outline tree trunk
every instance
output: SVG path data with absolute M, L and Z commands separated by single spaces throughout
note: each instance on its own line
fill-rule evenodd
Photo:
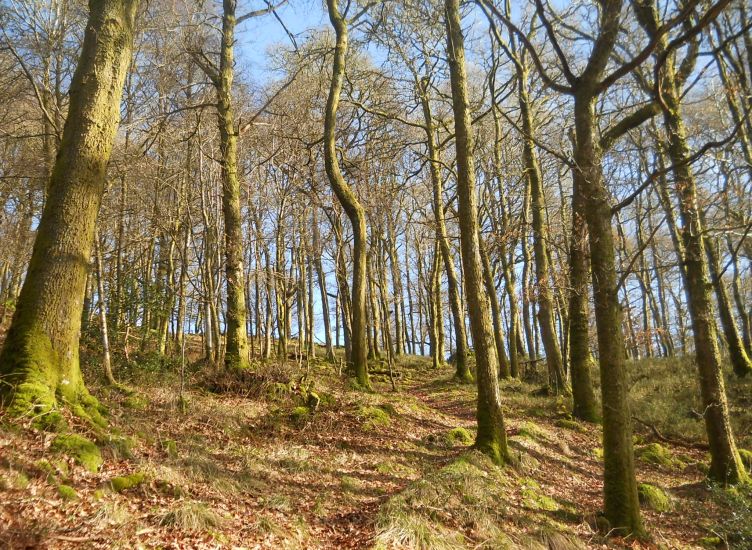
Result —
M 674 56 L 670 54 L 665 58 L 659 58 L 664 61 L 661 73 L 661 89 L 663 117 L 668 143 L 667 152 L 671 160 L 682 226 L 680 231 L 683 248 L 683 274 L 694 339 L 701 394 L 705 412 L 704 417 L 711 455 L 710 478 L 721 483 L 736 483 L 745 481 L 748 477 L 739 455 L 731 425 L 716 331 L 716 326 L 708 281 L 708 267 L 703 225 L 698 200 L 696 183 L 690 164 L 691 157 L 681 110 L 682 87 L 678 81 Z M 659 22 L 657 7 L 653 0 L 646 0 L 637 4 L 640 8 L 636 11 L 639 22 L 651 38 L 657 40 L 656 58 L 662 55 L 668 45 L 665 35 L 658 35 Z
M 336 116 L 345 73 L 345 62 L 348 45 L 347 22 L 339 11 L 338 0 L 327 0 L 329 17 L 336 34 L 336 43 L 334 53 L 332 79 L 326 106 L 324 137 L 325 169 L 332 188 L 352 224 L 354 241 L 353 252 L 353 262 L 351 340 L 351 358 L 357 381 L 363 388 L 371 389 L 367 365 L 366 306 L 367 279 L 366 274 L 367 252 L 367 236 L 365 212 L 353 191 L 344 179 L 340 171 L 336 148 Z
M 232 104 L 232 88 L 234 73 L 234 51 L 236 16 L 236 0 L 223 0 L 222 36 L 220 50 L 219 81 L 217 87 L 217 108 L 220 138 L 222 177 L 222 209 L 224 218 L 227 308 L 226 323 L 225 363 L 227 369 L 241 370 L 250 368 L 247 329 L 247 317 L 243 260 L 243 246 L 242 223 L 240 204 L 240 184 L 237 168 L 237 132 L 234 121 L 234 112 Z
M 468 353 L 467 337 L 465 325 L 465 318 L 460 295 L 460 288 L 447 233 L 444 211 L 443 186 L 440 168 L 440 159 L 427 87 L 421 83 L 421 92 L 420 97 L 424 118 L 424 124 L 430 161 L 429 168 L 432 186 L 434 218 L 436 225 L 436 233 L 441 255 L 446 273 L 450 307 L 452 315 L 456 344 L 456 350 L 454 354 L 456 371 L 455 375 L 458 380 L 465 381 L 473 381 L 467 361 Z
M 455 128 L 457 159 L 457 189 L 461 247 L 463 270 L 470 321 L 475 353 L 478 391 L 477 406 L 478 429 L 474 446 L 498 463 L 503 463 L 509 459 L 498 381 L 498 363 L 488 301 L 484 290 L 483 273 L 478 232 L 477 194 L 473 153 L 473 143 L 465 63 L 464 39 L 459 11 L 459 0 L 446 0 L 447 50 L 449 65 Z
M 80 59 L 71 83 L 69 110 L 58 154 L 49 184 L 47 201 L 40 221 L 28 271 L 0 357 L 0 373 L 4 378 L 2 400 L 12 415 L 49 413 L 56 405 L 58 398 L 73 406 L 74 412 L 103 424 L 95 399 L 89 395 L 82 380 L 79 364 L 79 336 L 83 298 L 97 215 L 105 187 L 105 173 L 120 118 L 120 103 L 125 75 L 130 62 L 138 0 L 104 0 L 91 3 Z

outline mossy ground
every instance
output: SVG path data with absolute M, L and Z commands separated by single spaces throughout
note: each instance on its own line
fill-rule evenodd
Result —
M 305 383 L 296 364 L 259 366 L 253 391 L 213 393 L 191 382 L 184 394 L 191 406 L 184 412 L 178 407 L 176 369 L 168 362 L 153 361 L 116 368 L 116 375 L 135 390 L 140 407 L 126 405 L 123 394 L 93 385 L 90 389 L 110 411 L 107 437 L 63 411 L 69 431 L 96 442 L 104 462 L 95 473 L 87 471 L 70 451 L 52 451 L 53 434 L 8 425 L 0 431 L 0 521 L 15 544 L 75 548 L 81 544 L 50 538 L 56 535 L 91 538 L 93 547 L 163 547 L 173 543 L 183 547 L 345 548 L 357 547 L 468 548 L 527 548 L 638 547 L 634 541 L 606 540 L 587 524 L 600 511 L 602 461 L 595 450 L 601 446 L 599 426 L 569 421 L 567 399 L 532 394 L 537 386 L 514 381 L 501 382 L 512 466 L 499 467 L 471 448 L 475 430 L 475 386 L 456 383 L 451 366 L 435 371 L 427 358 L 403 357 L 395 367 L 400 373 L 400 392 L 392 392 L 390 382 L 374 377 L 375 394 L 358 391 L 327 362 L 312 362 Z M 704 483 L 705 450 L 661 444 L 683 469 L 637 460 L 638 480 L 670 492 L 672 508 L 666 512 L 644 509 L 646 528 L 667 547 L 693 548 L 718 535 L 737 541 L 746 541 L 745 521 L 729 526 L 727 519 L 750 505 L 745 490 L 720 490 Z M 639 449 L 656 442 L 649 431 L 639 428 Z M 309 403 L 312 381 L 319 399 L 314 407 Z M 74 491 L 78 499 L 64 500 L 65 487 Z M 188 370 L 189 380 L 201 380 L 196 371 Z

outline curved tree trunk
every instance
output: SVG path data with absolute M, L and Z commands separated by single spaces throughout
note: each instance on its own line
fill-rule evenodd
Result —
M 327 101 L 324 134 L 325 169 L 332 188 L 352 224 L 354 241 L 353 252 L 353 273 L 351 309 L 352 313 L 351 330 L 351 359 L 358 383 L 365 388 L 370 388 L 367 362 L 366 313 L 366 302 L 367 280 L 366 275 L 367 253 L 367 232 L 364 209 L 351 188 L 344 179 L 339 168 L 336 149 L 336 116 L 345 73 L 345 61 L 348 45 L 348 34 L 346 21 L 340 13 L 337 0 L 327 0 L 327 4 L 330 21 L 335 30 L 336 36 L 331 84 Z
M 70 88 L 70 105 L 61 143 L 49 184 L 46 204 L 40 221 L 28 271 L 0 357 L 0 372 L 5 382 L 0 389 L 4 403 L 14 415 L 39 414 L 53 410 L 59 399 L 73 406 L 74 412 L 103 423 L 96 409 L 96 401 L 87 392 L 79 369 L 79 336 L 83 299 L 97 216 L 105 186 L 105 174 L 120 116 L 120 104 L 125 76 L 130 62 L 138 0 L 92 0 L 81 55 Z

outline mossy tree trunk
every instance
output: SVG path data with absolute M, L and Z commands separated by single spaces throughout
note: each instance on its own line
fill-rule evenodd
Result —
M 498 382 L 498 362 L 492 325 L 489 316 L 489 303 L 485 293 L 478 230 L 477 194 L 473 153 L 473 142 L 465 61 L 464 41 L 459 10 L 459 0 L 446 0 L 447 51 L 449 64 L 456 139 L 458 207 L 462 261 L 469 315 L 476 360 L 476 372 L 478 389 L 477 408 L 478 427 L 475 446 L 499 464 L 509 459 Z
M 752 373 L 752 362 L 748 355 L 731 308 L 731 303 L 726 286 L 722 279 L 722 269 L 720 259 L 714 247 L 718 245 L 708 238 L 705 245 L 712 284 L 715 292 L 718 306 L 718 311 L 732 366 L 735 374 L 740 377 L 744 377 Z
M 69 404 L 76 413 L 101 421 L 95 407 L 96 402 L 87 392 L 79 369 L 79 338 L 83 300 L 97 217 L 105 185 L 105 174 L 120 116 L 120 104 L 125 76 L 131 59 L 135 18 L 140 0 L 92 0 L 80 58 L 70 86 L 70 105 L 61 143 L 49 183 L 47 199 L 40 221 L 27 274 L 0 357 L 1 392 L 5 404 L 14 415 L 39 414 L 54 408 L 59 401 Z
M 516 61 L 519 101 L 523 133 L 523 157 L 531 201 L 534 258 L 538 309 L 537 315 L 541 338 L 545 352 L 549 378 L 549 385 L 555 393 L 569 393 L 564 372 L 562 357 L 555 327 L 552 294 L 550 286 L 550 272 L 548 260 L 547 234 L 545 226 L 545 200 L 540 167 L 535 148 L 532 106 L 528 94 L 528 74 L 524 61 Z
M 353 270 L 351 312 L 351 358 L 357 381 L 362 387 L 370 389 L 367 361 L 366 308 L 367 276 L 366 272 L 367 256 L 367 230 L 364 210 L 353 190 L 344 179 L 340 171 L 336 148 L 336 118 L 344 78 L 348 39 L 347 21 L 340 12 L 337 0 L 327 0 L 328 14 L 336 35 L 336 41 L 334 53 L 332 78 L 328 96 L 325 117 L 324 140 L 325 168 L 331 186 L 337 198 L 351 222 L 353 230 Z
M 479 234 L 480 249 L 483 268 L 483 276 L 486 293 L 488 294 L 491 308 L 493 329 L 497 355 L 499 363 L 499 376 L 502 378 L 510 378 L 510 372 L 509 363 L 504 345 L 504 338 L 502 325 L 501 310 L 498 296 L 494 282 L 494 274 L 485 244 Z
M 468 346 L 464 310 L 460 294 L 460 287 L 448 237 L 444 211 L 443 186 L 441 171 L 441 162 L 431 106 L 427 79 L 423 79 L 419 84 L 420 98 L 424 119 L 424 125 L 430 162 L 429 166 L 432 188 L 434 219 L 436 226 L 436 234 L 440 252 L 446 274 L 450 309 L 452 316 L 456 344 L 455 359 L 455 375 L 458 380 L 465 381 L 472 381 L 468 363 Z
M 626 533 L 642 533 L 634 465 L 631 416 L 628 401 L 626 362 L 617 285 L 615 248 L 611 226 L 611 209 L 608 192 L 603 181 L 599 149 L 595 139 L 595 96 L 585 87 L 575 97 L 575 125 L 576 129 L 575 170 L 584 198 L 586 220 L 590 237 L 589 242 L 601 380 L 604 462 L 604 512 L 612 527 Z
M 736 483 L 745 481 L 748 477 L 739 455 L 731 425 L 711 296 L 705 237 L 695 178 L 691 168 L 691 156 L 681 109 L 683 75 L 688 73 L 685 63 L 677 69 L 674 53 L 662 57 L 668 46 L 667 37 L 660 35 L 658 9 L 654 0 L 635 1 L 638 20 L 649 36 L 658 42 L 655 57 L 663 62 L 660 78 L 663 118 L 667 141 L 666 152 L 671 159 L 681 223 L 680 236 L 683 249 L 683 278 L 692 325 L 701 394 L 704 408 L 704 417 L 711 455 L 710 478 L 721 483 Z
M 246 369 L 250 367 L 247 331 L 247 318 L 245 288 L 245 275 L 243 267 L 243 238 L 240 202 L 240 184 L 237 165 L 237 141 L 238 135 L 234 120 L 234 112 L 232 104 L 232 88 L 234 73 L 234 49 L 236 18 L 236 0 L 224 0 L 223 5 L 222 37 L 220 48 L 220 62 L 217 86 L 217 108 L 220 137 L 222 180 L 222 206 L 225 236 L 225 260 L 227 300 L 226 323 L 225 367 L 232 369 Z
M 569 320 L 569 360 L 573 399 L 573 416 L 582 420 L 593 422 L 597 421 L 599 417 L 591 375 L 591 365 L 592 361 L 589 346 L 588 291 L 587 285 L 589 264 L 587 254 L 587 228 L 584 216 L 584 197 L 581 190 L 580 175 L 576 171 L 573 175 L 572 217 L 572 229 L 569 259 L 569 277 L 570 285 L 568 306 Z
M 628 384 L 616 269 L 616 251 L 611 225 L 612 214 L 609 194 L 602 175 L 602 151 L 600 142 L 596 136 L 596 101 L 602 89 L 601 82 L 619 32 L 623 2 L 619 0 L 603 1 L 600 16 L 600 29 L 586 66 L 581 75 L 572 81 L 575 131 L 574 172 L 582 196 L 588 234 L 601 380 L 604 462 L 604 513 L 612 528 L 618 532 L 640 536 L 643 532 L 640 514 L 634 465 L 631 416 L 628 400 Z

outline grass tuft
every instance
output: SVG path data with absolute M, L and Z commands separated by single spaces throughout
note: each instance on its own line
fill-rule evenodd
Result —
M 221 518 L 204 503 L 196 501 L 186 501 L 179 504 L 163 516 L 160 521 L 160 525 L 171 527 L 184 531 L 195 532 L 205 531 L 211 528 L 218 528 L 221 524 Z

